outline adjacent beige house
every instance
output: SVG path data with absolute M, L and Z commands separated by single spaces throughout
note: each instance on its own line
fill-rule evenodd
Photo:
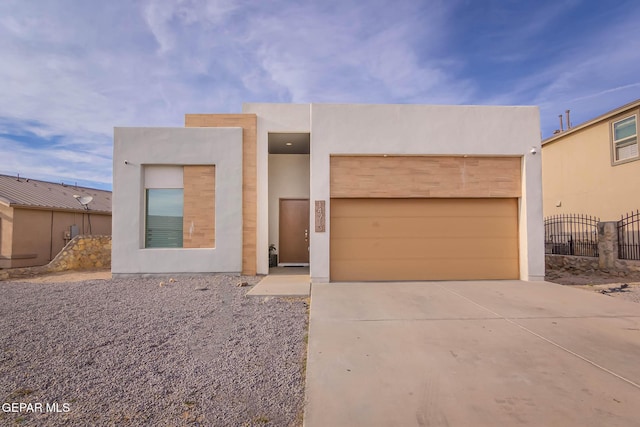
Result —
M 35 180 L 22 177 L 0 175 L 0 268 L 26 267 L 48 264 L 71 239 L 78 234 L 111 235 L 111 192 L 107 191 Z M 85 202 L 86 207 L 78 201 Z
M 308 265 L 312 282 L 361 281 L 514 279 L 544 280 L 544 237 L 543 233 L 539 112 L 536 107 L 318 104 L 275 104 L 245 103 L 242 114 L 186 114 L 184 128 L 114 128 L 114 193 L 112 274 L 117 275 L 224 272 L 250 274 L 269 274 L 269 246 L 277 247 L 279 266 Z
M 638 148 L 638 122 L 640 111 L 640 99 L 574 127 L 556 134 L 542 141 L 543 197 L 544 215 L 565 214 L 585 214 L 598 217 L 604 221 L 619 220 L 621 215 L 640 208 L 640 199 L 638 191 L 640 187 L 640 158 Z

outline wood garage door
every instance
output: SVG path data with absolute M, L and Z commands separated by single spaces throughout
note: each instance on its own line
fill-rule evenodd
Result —
M 518 207 L 516 198 L 402 199 L 336 199 L 331 199 L 330 212 L 330 277 L 332 281 L 456 280 L 518 279 Z

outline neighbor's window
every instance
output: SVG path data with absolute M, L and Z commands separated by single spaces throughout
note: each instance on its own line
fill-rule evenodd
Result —
M 154 189 L 146 189 L 146 211 L 145 244 L 145 248 L 179 248 L 183 247 L 183 189 Z
M 612 123 L 613 144 L 614 162 L 625 161 L 623 160 L 633 159 L 638 157 L 637 124 L 637 116 L 634 115 Z

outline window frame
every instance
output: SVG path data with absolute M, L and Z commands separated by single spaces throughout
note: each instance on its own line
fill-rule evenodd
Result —
M 635 156 L 617 160 L 617 150 L 620 146 L 633 145 L 624 143 L 625 140 L 635 138 L 635 145 L 640 148 L 638 137 L 638 112 L 633 112 L 633 113 L 625 115 L 619 118 L 610 121 L 609 132 L 610 130 L 611 165 L 614 166 L 635 161 L 640 160 L 640 149 Z M 615 125 L 632 117 L 635 119 L 636 129 L 636 133 L 632 136 L 626 137 L 619 141 L 615 140 Z

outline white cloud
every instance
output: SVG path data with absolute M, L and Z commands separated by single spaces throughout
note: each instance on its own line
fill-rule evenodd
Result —
M 0 173 L 11 175 L 17 175 L 54 182 L 93 182 L 103 188 L 111 185 L 111 160 L 100 153 L 93 151 L 89 148 L 75 150 L 58 147 L 33 148 L 18 142 L 0 138 L 0 156 L 3 160 L 0 169 Z
M 527 52 L 525 57 L 517 59 L 529 68 L 528 72 L 516 75 L 513 84 L 502 91 L 485 95 L 480 102 L 494 104 L 527 104 L 540 106 L 543 136 L 548 137 L 559 126 L 558 115 L 570 109 L 574 126 L 640 97 L 640 82 L 636 70 L 640 68 L 640 30 L 637 23 L 640 18 L 640 9 L 636 8 L 615 20 L 600 20 L 600 26 L 590 29 L 589 33 L 573 40 L 556 40 L 561 49 L 551 44 L 555 39 L 553 30 L 543 26 L 535 28 L 541 40 L 549 44 L 548 56 L 535 52 Z M 526 37 L 536 37 L 533 28 Z M 570 19 L 574 16 L 570 14 L 562 19 Z M 564 25 L 577 24 L 566 21 Z M 555 12 L 563 10 L 559 5 Z M 558 14 L 548 13 L 557 18 Z M 518 35 L 517 40 L 524 42 Z M 524 43 L 522 50 L 527 50 Z
M 255 15 L 248 26 L 248 41 L 256 46 L 257 57 L 262 68 L 273 82 L 284 88 L 294 102 L 416 102 L 462 102 L 469 98 L 472 86 L 468 80 L 457 81 L 445 70 L 454 62 L 452 58 L 442 58 L 434 53 L 450 32 L 446 23 L 450 8 L 443 2 L 429 2 L 429 15 L 420 9 L 427 3 L 409 2 L 398 2 L 391 8 L 381 3 L 328 2 L 324 3 L 293 3 L 284 5 L 277 13 L 265 19 Z
M 533 16 L 510 16 L 511 10 L 498 6 L 486 34 L 478 34 L 481 50 L 474 51 L 460 41 L 462 15 L 470 4 L 460 1 L 394 1 L 373 0 L 368 2 L 337 0 L 310 2 L 231 0 L 179 0 L 86 2 L 79 0 L 32 2 L 6 0 L 0 4 L 0 82 L 0 132 L 32 134 L 43 139 L 35 146 L 7 137 L 1 141 L 2 169 L 67 177 L 77 173 L 101 183 L 109 180 L 111 170 L 112 130 L 114 126 L 182 126 L 184 113 L 240 111 L 242 102 L 348 102 L 541 104 L 545 123 L 557 123 L 557 111 L 572 107 L 600 114 L 603 106 L 618 102 L 624 93 L 638 93 L 639 41 L 637 10 L 630 12 L 623 21 L 607 22 L 553 60 L 540 55 L 549 35 L 576 2 L 548 2 L 536 7 Z M 491 72 L 479 72 L 470 58 L 490 58 Z M 519 20 L 507 23 L 505 31 L 494 28 L 504 20 L 500 14 Z M 510 83 L 501 84 L 501 75 L 509 76 Z

